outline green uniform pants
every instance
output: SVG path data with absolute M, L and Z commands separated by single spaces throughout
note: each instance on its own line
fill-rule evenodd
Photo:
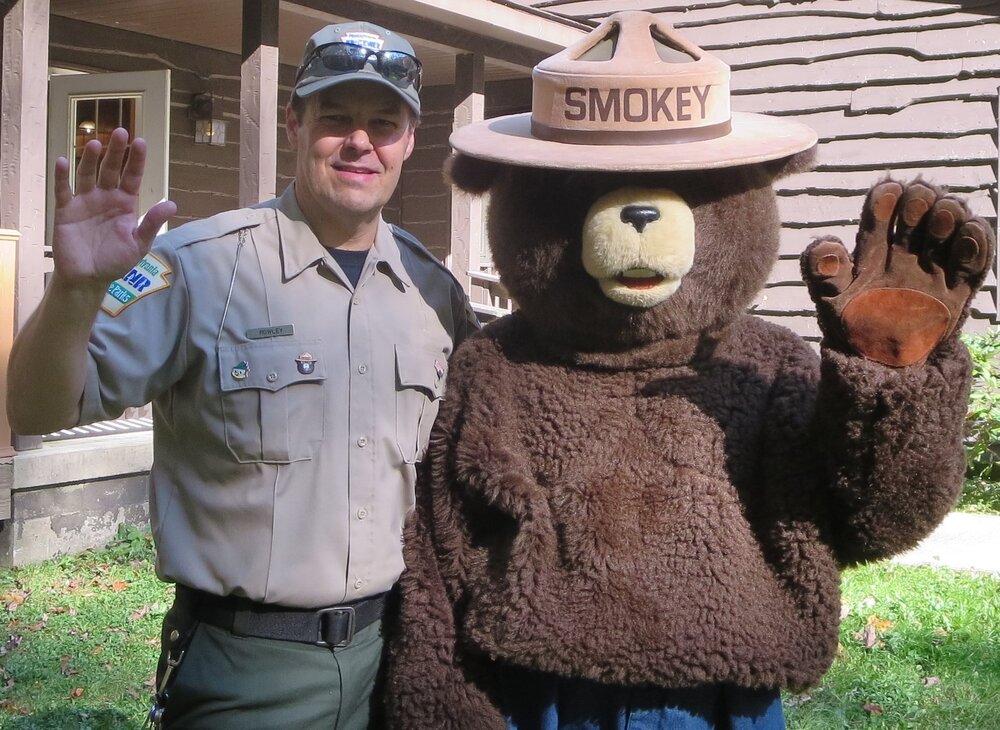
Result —
M 382 651 L 381 623 L 377 622 L 356 633 L 349 646 L 333 649 L 294 642 L 236 636 L 225 630 L 203 623 L 193 624 L 172 609 L 165 618 L 163 630 L 164 648 L 172 645 L 168 638 L 175 630 L 189 642 L 180 665 L 173 672 L 164 703 L 163 728 L 229 730 L 366 730 L 369 722 L 369 705 Z M 161 657 L 160 676 L 166 662 Z

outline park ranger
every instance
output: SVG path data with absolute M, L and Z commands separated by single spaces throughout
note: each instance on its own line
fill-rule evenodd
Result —
M 380 624 L 385 598 L 403 569 L 400 544 L 403 521 L 412 504 L 415 475 L 445 384 L 449 354 L 476 323 L 460 285 L 418 241 L 380 216 L 413 149 L 420 109 L 420 63 L 404 38 L 370 23 L 345 23 L 320 29 L 308 42 L 286 113 L 287 137 L 296 154 L 296 180 L 276 200 L 194 222 L 152 239 L 176 208 L 170 201 L 156 204 L 137 225 L 135 207 L 145 159 L 145 143 L 116 130 L 101 160 L 101 142 L 87 143 L 77 170 L 75 193 L 70 191 L 68 161 L 59 159 L 55 171 L 54 272 L 41 304 L 16 340 L 10 362 L 9 416 L 18 433 L 42 433 L 120 415 L 125 408 L 153 402 L 155 456 L 151 474 L 150 515 L 161 578 L 176 583 L 176 600 L 165 619 L 153 719 L 164 726 L 191 728 L 365 728 L 381 650 Z

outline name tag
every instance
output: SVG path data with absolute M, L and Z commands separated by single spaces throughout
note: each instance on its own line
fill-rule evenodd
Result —
M 281 325 L 248 329 L 245 334 L 248 339 L 261 339 L 274 337 L 289 336 L 294 334 L 294 324 Z

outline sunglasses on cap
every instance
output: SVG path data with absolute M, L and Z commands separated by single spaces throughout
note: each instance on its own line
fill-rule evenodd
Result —
M 324 68 L 336 74 L 354 72 L 362 70 L 370 59 L 374 59 L 373 67 L 383 78 L 399 88 L 405 89 L 411 86 L 419 92 L 421 84 L 421 63 L 416 57 L 401 51 L 389 50 L 375 51 L 359 45 L 343 42 L 333 42 L 316 47 L 300 68 L 296 76 L 296 83 L 317 60 L 322 62 Z

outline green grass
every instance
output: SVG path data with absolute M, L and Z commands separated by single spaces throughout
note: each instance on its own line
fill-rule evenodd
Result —
M 968 478 L 965 483 L 956 508 L 961 511 L 985 514 L 1000 514 L 1000 482 L 987 481 L 975 478 Z
M 922 567 L 906 567 L 883 563 L 847 571 L 843 580 L 843 613 L 839 656 L 819 687 L 801 695 L 785 697 L 789 730 L 829 730 L 838 728 L 946 730 L 997 730 L 1000 726 L 1000 579 Z
M 904 567 L 885 563 L 849 570 L 844 577 L 844 615 L 839 656 L 819 688 L 784 699 L 789 730 L 831 730 L 855 728 L 870 730 L 997 730 L 1000 726 L 1000 579 L 939 569 Z M 0 570 L 0 613 L 4 627 L 0 640 L 0 727 L 21 730 L 139 730 L 148 707 L 158 646 L 159 625 L 173 592 L 154 577 L 148 536 L 125 529 L 113 547 L 20 569 Z
M 173 589 L 158 581 L 153 572 L 150 539 L 133 529 L 124 529 L 112 548 L 54 560 L 39 565 L 0 571 L 0 614 L 3 624 L 0 641 L 0 728 L 30 730 L 140 729 L 148 709 L 158 649 L 159 625 L 171 602 Z

